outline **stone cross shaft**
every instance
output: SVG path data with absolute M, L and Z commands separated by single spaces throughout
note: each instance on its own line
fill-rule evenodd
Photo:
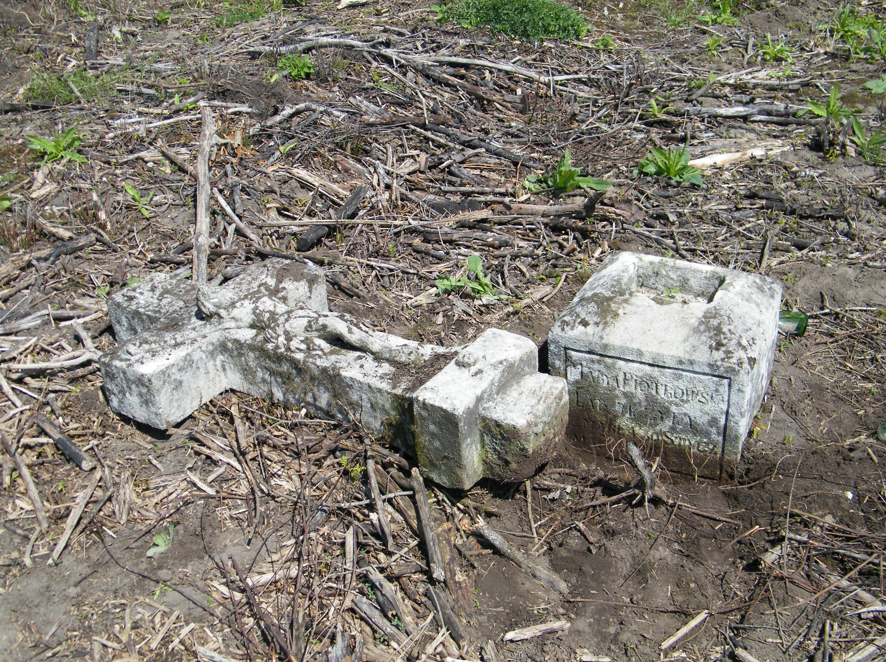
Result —
M 274 259 L 253 266 L 221 287 L 199 287 L 193 282 L 158 273 L 110 298 L 107 308 L 119 345 L 100 358 L 106 396 L 113 411 L 158 429 L 170 428 L 221 392 L 232 389 L 293 406 L 304 406 L 317 415 L 358 422 L 370 433 L 414 453 L 427 477 L 448 487 L 468 489 L 483 476 L 501 480 L 523 480 L 551 456 L 565 429 L 569 403 L 565 379 L 537 373 L 537 348 L 529 339 L 492 328 L 464 347 L 454 349 L 419 343 L 369 329 L 347 316 L 328 312 L 324 272 L 315 266 Z

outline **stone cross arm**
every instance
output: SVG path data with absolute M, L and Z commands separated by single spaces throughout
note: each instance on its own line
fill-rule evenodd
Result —
M 170 427 L 225 390 L 233 389 L 293 406 L 305 406 L 318 415 L 359 422 L 369 432 L 414 453 L 427 476 L 449 487 L 467 489 L 484 476 L 506 480 L 524 479 L 551 456 L 565 429 L 568 403 L 565 379 L 537 373 L 537 349 L 529 339 L 491 328 L 465 347 L 454 349 L 418 343 L 363 327 L 346 316 L 328 312 L 324 274 L 315 266 L 269 259 L 220 287 L 198 289 L 194 283 L 158 273 L 109 299 L 109 314 L 120 344 L 100 359 L 106 395 L 112 410 L 161 430 Z

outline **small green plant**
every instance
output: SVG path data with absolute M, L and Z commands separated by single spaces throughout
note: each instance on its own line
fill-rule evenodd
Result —
M 606 190 L 611 187 L 611 183 L 601 179 L 580 176 L 581 168 L 572 167 L 572 156 L 570 150 L 566 149 L 553 174 L 543 177 L 531 174 L 524 179 L 523 188 L 531 192 L 538 192 L 550 189 L 555 196 L 573 191 L 580 188 L 586 188 L 598 191 Z
M 665 296 L 670 299 L 675 299 L 677 294 L 679 293 L 679 289 L 677 288 L 665 288 Z
M 486 25 L 495 31 L 528 41 L 539 41 L 550 38 L 564 40 L 580 39 L 587 33 L 588 22 L 577 10 L 570 6 L 561 4 L 553 0 L 454 0 L 440 5 L 431 6 L 438 13 L 437 20 L 444 23 L 456 23 L 466 28 L 471 28 Z
M 867 81 L 863 86 L 867 88 L 874 94 L 882 94 L 886 93 L 886 75 L 884 77 L 878 80 L 873 80 Z
M 859 119 L 853 116 L 851 121 L 852 123 L 852 135 L 849 136 L 849 140 L 856 146 L 860 155 L 868 162 L 874 164 L 880 164 L 884 163 L 882 148 L 886 141 L 886 136 L 879 130 L 868 137 Z
M 791 63 L 786 63 L 781 71 L 769 72 L 766 74 L 770 76 L 781 79 L 786 79 L 791 75 L 792 71 L 792 67 Z
M 281 155 L 285 155 L 295 146 L 300 143 L 298 139 L 292 139 L 286 143 L 279 146 L 279 150 L 281 153 Z
M 154 195 L 153 191 L 148 197 L 149 198 L 143 200 L 140 192 L 133 186 L 127 183 L 124 183 L 124 188 L 126 192 L 132 200 L 137 206 L 140 213 L 146 218 L 150 218 L 150 212 L 145 205 L 149 204 Z
M 228 2 L 222 2 L 223 9 L 229 10 L 225 13 L 215 17 L 215 22 L 218 28 L 230 27 L 245 22 L 257 20 L 271 11 L 277 11 L 281 9 L 283 5 L 282 0 L 254 0 L 251 2 L 243 2 L 235 4 Z
M 735 25 L 739 24 L 739 20 L 734 14 L 734 0 L 715 0 L 712 4 L 713 11 L 702 13 L 699 17 L 699 21 L 707 25 L 715 24 L 724 25 Z
M 157 555 L 164 553 L 168 550 L 172 543 L 174 535 L 174 526 L 171 522 L 168 527 L 168 534 L 162 531 L 154 536 L 152 540 L 154 546 L 153 546 L 146 552 L 146 557 L 153 558 Z
M 0 196 L 0 212 L 6 211 L 8 209 L 12 206 L 12 200 L 7 196 Z
M 111 288 L 110 283 L 105 285 L 96 287 L 96 296 L 101 299 L 105 299 L 109 295 Z
M 705 50 L 710 54 L 714 56 L 719 56 L 719 50 L 726 37 L 715 35 L 708 35 L 705 44 Z
M 871 26 L 871 22 L 858 16 L 855 8 L 847 4 L 839 7 L 835 16 L 831 23 L 825 26 L 829 33 L 845 42 L 853 56 L 858 53 L 861 45 L 868 38 L 867 28 Z
M 95 15 L 89 12 L 85 8 L 81 7 L 77 0 L 71 0 L 70 5 L 71 9 L 76 12 L 79 16 L 87 21 L 91 21 L 95 20 Z
M 142 278 L 138 277 L 132 277 L 125 282 L 124 287 L 130 287 L 140 282 L 141 282 Z
M 365 467 L 348 457 L 343 455 L 338 461 L 341 466 L 346 470 L 347 470 L 350 478 L 354 483 L 359 483 L 363 474 Z
M 653 119 L 659 119 L 667 113 L 676 109 L 674 107 L 667 105 L 667 100 L 663 99 L 660 97 L 655 97 L 650 100 L 649 110 L 646 111 L 646 115 Z M 658 105 L 657 101 L 662 101 L 662 106 Z
M 310 56 L 294 53 L 281 57 L 278 64 L 285 69 L 293 80 L 300 80 L 308 78 L 314 71 L 314 67 L 309 57 Z
M 598 49 L 610 52 L 615 49 L 615 43 L 612 38 L 608 35 L 604 35 L 595 40 L 594 47 Z
M 482 259 L 476 255 L 470 255 L 467 261 L 467 269 L 475 276 L 474 281 L 465 276 L 459 278 L 445 277 L 435 280 L 438 296 L 442 296 L 451 292 L 466 290 L 474 298 L 496 298 L 503 299 L 508 297 L 501 295 L 495 295 L 496 289 L 493 285 L 490 278 L 482 271 Z
M 654 147 L 647 157 L 640 161 L 638 169 L 634 175 L 641 173 L 657 176 L 665 177 L 677 182 L 688 182 L 697 186 L 704 185 L 701 176 L 701 171 L 689 165 L 689 156 L 686 146 L 679 148 L 673 148 L 666 150 Z
M 881 26 L 876 27 L 871 27 L 868 32 L 869 42 L 864 45 L 862 49 L 862 54 L 866 57 L 873 61 L 880 60 L 886 60 L 886 30 Z
M 85 162 L 86 158 L 75 151 L 82 142 L 82 137 L 76 133 L 76 124 L 60 134 L 58 132 L 50 139 L 30 135 L 26 136 L 30 141 L 28 147 L 43 156 L 42 165 L 58 161 L 62 162 L 73 161 L 79 163 Z
M 383 81 L 381 74 L 378 70 L 373 70 L 371 74 L 374 86 L 380 89 L 388 91 L 398 91 L 399 88 L 394 84 Z
M 170 11 L 159 11 L 154 16 L 154 21 L 159 25 L 164 25 L 168 24 L 171 18 L 172 14 Z
M 51 102 L 57 105 L 63 105 L 88 102 L 109 97 L 116 93 L 116 84 L 133 75 L 129 70 L 106 71 L 97 73 L 81 69 L 59 76 L 37 71 L 23 94 L 27 101 L 40 101 Z M 74 88 L 79 92 L 79 96 L 75 93 Z
M 787 45 L 786 40 L 782 40 L 777 43 L 773 43 L 771 35 L 767 33 L 767 43 L 760 48 L 759 53 L 764 61 L 770 61 L 774 62 L 781 61 L 790 63 L 793 62 L 792 54 Z
M 809 112 L 830 122 L 842 125 L 845 121 L 845 119 L 853 115 L 854 111 L 844 106 L 840 100 L 838 84 L 834 84 L 832 88 L 827 101 L 823 104 L 812 100 L 808 100 L 808 107 L 797 113 L 798 117 L 802 116 Z

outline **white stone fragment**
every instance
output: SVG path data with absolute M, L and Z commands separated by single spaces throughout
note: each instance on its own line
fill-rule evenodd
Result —
M 328 312 L 323 272 L 316 267 L 271 259 L 250 269 L 222 287 L 196 288 L 191 282 L 156 275 L 110 298 L 109 311 L 121 344 L 100 359 L 108 402 L 114 411 L 156 428 L 170 428 L 224 390 L 233 389 L 289 405 L 305 406 L 317 414 L 342 420 L 358 420 L 369 433 L 415 451 L 426 476 L 450 487 L 468 489 L 484 475 L 506 480 L 525 479 L 550 456 L 565 431 L 567 393 L 564 379 L 537 374 L 537 351 L 532 341 L 503 331 L 489 330 L 464 348 L 452 349 L 418 343 L 363 327 L 356 320 Z
M 556 322 L 549 335 L 549 362 L 552 374 L 564 376 L 569 384 L 571 416 L 583 415 L 650 440 L 715 458 L 717 466 L 738 461 L 746 435 L 768 384 L 776 346 L 781 287 L 769 278 L 732 270 L 633 253 L 620 253 L 606 260 Z

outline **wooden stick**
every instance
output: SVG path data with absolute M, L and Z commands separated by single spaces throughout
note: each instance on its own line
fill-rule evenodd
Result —
M 660 649 L 664 651 L 678 643 L 683 638 L 704 622 L 709 617 L 711 612 L 707 610 L 703 611 L 681 628 L 673 635 L 660 644 Z
M 193 280 L 199 284 L 206 284 L 207 280 L 208 258 L 208 240 L 210 225 L 209 205 L 210 199 L 210 177 L 209 166 L 210 152 L 214 142 L 217 127 L 211 111 L 208 107 L 201 108 L 202 128 L 196 166 L 197 191 L 196 196 L 196 215 L 193 258 Z
M 431 573 L 435 581 L 442 583 L 445 579 L 445 574 L 442 556 L 431 516 L 430 508 L 424 483 L 421 475 L 417 468 L 412 468 L 411 476 L 413 489 L 424 540 L 427 548 Z
M 503 636 L 503 641 L 521 641 L 537 637 L 546 634 L 563 631 L 570 627 L 570 622 L 563 620 L 559 620 L 546 623 L 510 631 Z
M 64 453 L 66 457 L 77 465 L 82 471 L 87 472 L 95 468 L 95 462 L 88 458 L 78 446 L 42 413 L 36 413 L 33 420 L 55 443 L 58 448 Z
M 39 494 L 27 466 L 15 449 L 13 449 L 5 433 L 0 430 L 0 442 L 6 452 L 13 460 L 16 464 L 20 476 L 25 484 L 26 489 L 35 511 L 35 515 L 41 531 L 45 531 L 49 525 Z
M 367 448 L 366 457 L 366 463 L 367 473 L 371 495 L 375 505 L 378 517 L 380 531 L 384 540 L 385 545 L 388 550 L 392 549 L 393 538 L 385 511 L 377 480 L 375 462 L 372 454 Z
M 412 610 L 408 608 L 394 586 L 387 581 L 375 567 L 371 566 L 367 566 L 365 570 L 366 577 L 371 581 L 377 592 L 387 600 L 397 613 L 407 632 L 410 635 L 414 634 L 418 628 L 413 615 Z
M 478 517 L 476 528 L 479 533 L 503 555 L 532 575 L 547 587 L 564 594 L 568 592 L 568 586 L 559 576 L 541 566 L 538 562 L 531 559 L 525 554 L 511 545 L 489 526 L 483 519 Z
M 89 483 L 84 491 L 78 499 L 67 520 L 63 534 L 48 560 L 47 565 L 54 565 L 60 557 L 64 550 L 75 528 L 98 484 L 102 476 L 102 469 L 95 469 Z
M 212 192 L 225 213 L 245 237 L 251 241 L 255 245 L 260 248 L 262 247 L 261 239 L 240 219 L 230 207 L 217 188 L 213 188 Z
M 390 625 L 381 612 L 364 597 L 358 595 L 353 597 L 353 605 L 359 614 L 376 630 L 400 646 L 405 643 L 407 637 L 399 630 Z

